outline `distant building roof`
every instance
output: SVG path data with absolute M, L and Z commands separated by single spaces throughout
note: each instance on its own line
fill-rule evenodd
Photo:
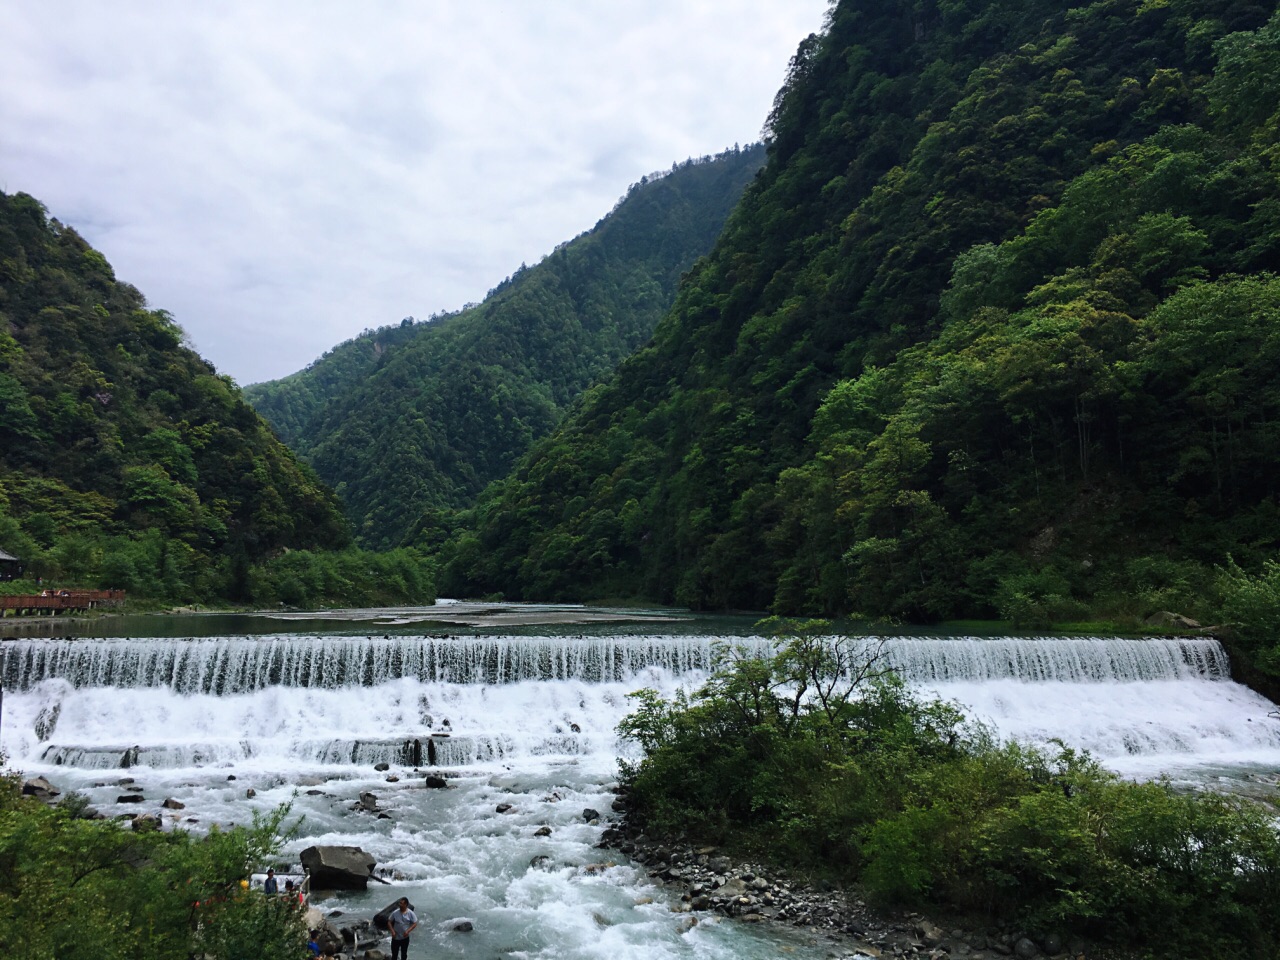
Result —
M 15 562 L 19 561 L 19 558 L 12 555 L 0 548 L 0 561 L 11 561 Z

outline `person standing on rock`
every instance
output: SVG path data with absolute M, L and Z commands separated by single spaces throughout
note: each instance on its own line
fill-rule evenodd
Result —
M 408 899 L 402 896 L 398 903 L 398 909 L 391 912 L 388 918 L 388 924 L 392 934 L 391 949 L 391 960 L 396 960 L 397 956 L 403 960 L 407 960 L 409 940 L 409 936 L 418 924 L 416 914 L 410 909 Z

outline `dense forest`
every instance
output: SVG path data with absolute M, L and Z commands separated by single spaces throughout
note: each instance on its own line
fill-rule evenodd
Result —
M 335 495 L 276 438 L 234 385 L 184 344 L 182 331 L 164 310 L 150 309 L 138 289 L 117 280 L 106 259 L 29 195 L 0 195 L 0 547 L 27 560 L 30 574 L 72 584 L 121 588 L 157 598 L 279 601 L 280 579 L 291 599 L 302 599 L 337 561 L 331 556 L 321 564 L 311 550 L 341 548 L 351 542 L 349 528 Z M 418 598 L 431 595 L 429 571 L 415 556 L 383 558 L 389 580 L 414 583 Z M 343 596 L 340 583 L 329 577 L 330 596 Z M 373 594 L 411 598 L 398 588 Z
M 568 405 L 593 381 L 605 375 L 646 340 L 671 303 L 682 274 L 712 246 L 729 213 L 764 159 L 764 148 L 759 145 L 681 164 L 637 183 L 593 229 L 561 245 L 537 265 L 521 269 L 490 292 L 483 303 L 425 323 L 405 322 L 367 333 L 334 349 L 303 371 L 282 380 L 246 388 L 246 396 L 288 442 L 344 500 L 360 543 L 388 549 L 409 540 L 431 542 L 448 528 L 450 511 L 470 504 L 485 485 L 507 473 L 517 458 L 558 423 Z
M 1112 603 L 1138 615 L 1173 605 L 1194 609 L 1214 577 L 1256 574 L 1280 542 L 1276 480 L 1280 218 L 1277 166 L 1280 30 L 1274 4 L 1215 0 L 1106 0 L 1076 7 L 1039 0 L 874 3 L 844 0 L 831 8 L 825 31 L 802 43 L 768 121 L 768 161 L 711 254 L 692 271 L 654 337 L 478 502 L 471 529 L 449 542 L 446 591 L 541 598 L 637 596 L 698 607 L 886 615 L 918 620 L 1001 615 L 1020 623 L 1074 619 Z

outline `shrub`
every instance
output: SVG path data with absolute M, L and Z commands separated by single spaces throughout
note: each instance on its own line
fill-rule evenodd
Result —
M 875 644 L 819 635 L 820 624 L 806 624 L 765 658 L 723 651 L 707 685 L 668 702 L 649 690 L 635 695 L 637 709 L 620 725 L 620 733 L 640 745 L 643 758 L 623 765 L 632 814 L 652 835 L 686 835 L 742 848 L 860 883 L 868 895 L 883 902 L 975 911 L 998 920 L 1083 934 L 1106 944 L 1188 955 L 1275 956 L 1280 945 L 1280 920 L 1272 906 L 1280 892 L 1280 838 L 1266 811 L 1247 800 L 1177 793 L 1166 782 L 1125 783 L 1086 756 L 1060 745 L 1052 753 L 996 741 L 986 729 L 967 723 L 954 705 L 915 696 L 899 679 L 878 669 Z M 1271 602 L 1272 583 L 1248 582 L 1239 594 L 1262 607 Z M 1280 564 L 1267 572 L 1280 584 Z

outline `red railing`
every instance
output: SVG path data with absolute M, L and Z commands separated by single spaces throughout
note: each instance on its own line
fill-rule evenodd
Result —
M 53 613 L 66 610 L 79 611 L 91 609 L 103 605 L 113 605 L 121 603 L 125 598 L 126 590 L 51 590 L 39 595 L 22 595 L 0 596 L 0 616 L 5 611 L 14 611 L 19 615 L 26 613 Z

